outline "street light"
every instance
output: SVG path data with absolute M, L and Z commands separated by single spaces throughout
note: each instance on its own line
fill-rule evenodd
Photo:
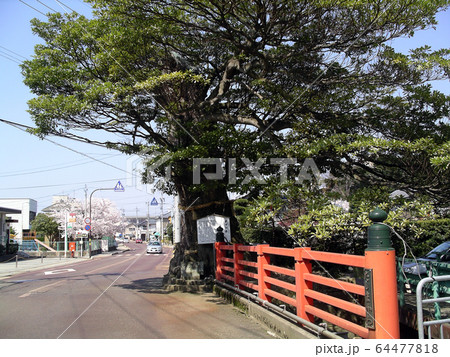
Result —
M 120 182 L 119 180 L 114 188 L 99 188 L 92 191 L 90 195 L 89 204 L 89 213 L 90 227 L 88 235 L 89 243 L 89 259 L 91 256 L 91 239 L 92 221 L 92 203 L 91 205 L 92 197 L 93 193 L 97 191 L 104 190 L 113 190 L 116 192 L 124 192 L 124 188 Z

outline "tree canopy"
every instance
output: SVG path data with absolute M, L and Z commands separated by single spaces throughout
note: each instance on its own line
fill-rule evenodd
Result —
M 313 158 L 322 172 L 327 171 L 337 177 L 347 175 L 370 184 L 389 183 L 406 190 L 424 192 L 443 202 L 449 199 L 450 155 L 449 96 L 432 89 L 429 81 L 449 78 L 449 49 L 433 50 L 427 46 L 413 50 L 408 54 L 396 53 L 390 41 L 436 25 L 435 15 L 448 7 L 449 0 L 366 0 L 261 0 L 255 1 L 89 0 L 95 10 L 92 19 L 75 14 L 50 14 L 47 21 L 32 20 L 33 31 L 45 41 L 35 49 L 35 58 L 23 63 L 25 82 L 36 96 L 29 102 L 30 112 L 37 126 L 36 135 L 57 134 L 111 147 L 127 153 L 154 153 L 148 164 L 154 174 L 164 176 L 164 168 L 153 165 L 164 157 L 164 164 L 171 167 L 171 176 L 163 188 L 180 195 L 180 202 L 185 208 L 210 207 L 196 214 L 232 212 L 226 205 L 228 191 L 255 194 L 261 191 L 258 180 L 248 178 L 248 174 L 257 168 L 261 176 L 279 178 L 284 164 L 298 173 L 305 158 Z M 193 184 L 193 158 L 218 158 L 225 172 L 221 180 L 208 180 L 203 173 L 214 172 L 214 168 L 203 166 L 200 185 Z M 194 229 L 187 228 L 184 244 L 188 248 L 195 240 Z M 298 161 L 274 161 L 275 166 L 260 158 L 290 158 Z M 185 218 L 191 228 L 194 216 Z M 110 136 L 98 135 L 99 130 Z
M 44 235 L 51 241 L 59 236 L 59 227 L 58 223 L 54 218 L 43 213 L 39 213 L 31 223 L 32 230 Z

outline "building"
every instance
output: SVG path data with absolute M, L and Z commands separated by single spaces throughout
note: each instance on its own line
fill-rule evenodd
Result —
M 76 198 L 70 198 L 69 196 L 65 195 L 56 195 L 52 197 L 52 203 L 50 206 L 46 207 L 41 210 L 44 213 L 48 215 L 53 215 L 58 213 L 61 212 L 67 211 L 68 207 L 74 202 L 76 202 Z
M 9 216 L 9 215 L 14 214 L 21 214 L 21 211 L 19 210 L 9 208 L 1 207 L 0 205 L 0 244 L 6 247 L 6 243 L 8 238 L 9 238 L 9 232 L 11 221 L 13 221 Z
M 149 237 L 156 233 L 161 234 L 161 216 L 151 216 L 148 221 L 147 216 L 135 217 L 130 216 L 126 217 L 127 224 L 125 230 L 125 236 L 134 238 L 138 237 L 144 240 L 148 240 L 147 236 Z M 163 227 L 165 232 L 170 222 L 169 219 L 171 216 L 170 212 L 163 215 Z M 148 232 L 146 231 L 148 226 Z
M 31 228 L 31 224 L 32 220 L 36 217 L 37 211 L 37 201 L 32 199 L 20 198 L 8 198 L 6 199 L 0 199 L 0 207 L 14 211 L 17 211 L 14 213 L 5 213 L 6 217 L 8 217 L 10 222 L 9 224 L 10 228 L 12 227 L 16 233 L 15 238 L 20 244 L 25 233 L 26 234 L 30 232 Z

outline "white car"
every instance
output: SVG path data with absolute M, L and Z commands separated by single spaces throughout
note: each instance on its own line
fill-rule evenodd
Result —
M 161 254 L 162 252 L 162 247 L 161 243 L 157 241 L 152 241 L 154 242 L 150 242 L 147 246 L 147 252 L 148 254 L 155 253 Z

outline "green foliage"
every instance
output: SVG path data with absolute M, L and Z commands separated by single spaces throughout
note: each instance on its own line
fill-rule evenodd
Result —
M 303 246 L 309 246 L 316 250 L 330 251 L 343 253 L 362 254 L 367 244 L 367 228 L 372 223 L 369 218 L 369 214 L 374 208 L 378 207 L 388 212 L 388 219 L 384 222 L 397 231 L 407 235 L 410 244 L 417 246 L 417 242 L 424 240 L 426 245 L 431 244 L 426 228 L 425 223 L 438 216 L 434 213 L 434 205 L 426 198 L 406 198 L 402 196 L 390 197 L 390 190 L 386 187 L 376 188 L 364 187 L 354 190 L 348 199 L 348 208 L 345 207 L 345 201 L 337 200 L 336 192 L 329 191 L 325 187 L 319 188 L 313 185 L 309 187 L 285 186 L 283 191 L 279 185 L 272 195 L 267 195 L 251 201 L 238 200 L 235 210 L 240 219 L 243 234 L 247 241 L 254 242 L 268 241 L 271 232 L 278 231 L 276 239 L 269 239 L 277 246 L 292 246 L 296 244 Z M 401 252 L 402 243 L 392 234 L 394 244 L 398 251 Z M 436 241 L 442 241 L 442 236 L 436 235 Z
M 43 213 L 39 213 L 31 223 L 32 230 L 37 232 L 38 234 L 42 234 L 46 236 L 51 239 L 59 235 L 59 228 L 58 224 L 54 218 L 47 215 Z
M 423 256 L 438 245 L 446 241 L 450 241 L 450 218 L 440 219 L 418 221 L 414 222 L 415 226 L 415 231 L 411 225 L 407 225 L 399 229 L 398 232 L 402 238 L 406 241 L 408 245 L 411 249 L 414 256 L 418 257 Z M 397 253 L 397 256 L 403 255 L 404 251 L 403 243 L 397 238 L 393 236 L 393 243 Z M 407 257 L 412 258 L 410 251 L 407 251 Z

